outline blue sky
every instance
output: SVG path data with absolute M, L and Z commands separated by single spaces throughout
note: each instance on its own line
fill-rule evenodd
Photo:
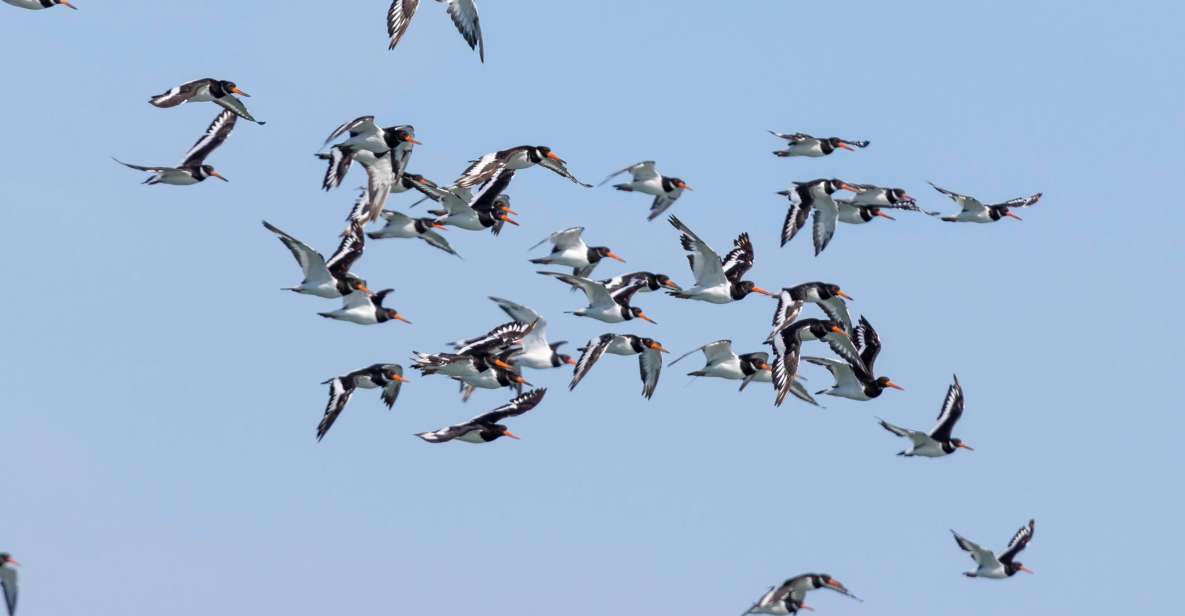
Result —
M 1179 2 L 984 3 L 632 2 L 483 1 L 487 64 L 464 46 L 440 6 L 426 1 L 397 51 L 385 50 L 385 2 L 79 2 L 79 12 L 0 10 L 0 45 L 5 51 L 5 148 L 0 150 L 5 286 L 0 447 L 7 465 L 0 544 L 24 563 L 21 614 L 404 613 L 480 611 L 489 614 L 738 613 L 771 584 L 803 571 L 829 571 L 868 602 L 813 596 L 819 614 L 999 614 L 1007 610 L 1084 615 L 1165 610 L 1181 567 L 1180 406 L 1176 397 L 1183 225 L 1173 198 L 1185 125 Z M 608 326 L 562 314 L 580 302 L 529 264 L 526 248 L 552 231 L 576 224 L 629 261 L 601 266 L 605 275 L 650 268 L 690 282 L 674 229 L 645 219 L 646 197 L 579 188 L 540 169 L 520 173 L 510 190 L 523 225 L 499 236 L 450 231 L 463 262 L 411 241 L 372 242 L 357 269 L 415 323 L 363 328 L 315 316 L 333 303 L 279 292 L 299 273 L 284 248 L 259 225 L 264 218 L 321 249 L 331 250 L 362 174 L 334 193 L 318 191 L 321 168 L 311 155 L 336 124 L 365 113 L 418 128 L 412 170 L 448 182 L 477 154 L 522 143 L 551 145 L 585 181 L 646 158 L 696 187 L 671 210 L 719 249 L 747 230 L 757 246 L 753 281 L 774 288 L 819 279 L 841 283 L 883 336 L 880 370 L 907 388 L 870 403 L 830 400 L 822 411 L 791 403 L 774 409 L 770 390 L 682 376 L 698 359 L 665 371 L 654 400 L 641 399 L 635 360 L 609 356 L 570 394 L 565 370 L 530 375 L 550 392 L 542 405 L 513 424 L 522 441 L 433 447 L 412 437 L 501 404 L 509 395 L 485 390 L 463 405 L 450 382 L 415 375 L 390 413 L 372 392 L 360 392 L 322 444 L 313 440 L 329 377 L 378 361 L 399 361 L 501 322 L 488 294 L 523 302 L 550 318 L 550 337 L 580 342 L 609 330 L 650 334 L 678 353 L 721 337 L 758 351 L 774 302 L 758 297 L 721 307 L 647 294 L 638 303 L 660 323 Z M 1041 204 L 997 225 L 950 225 L 916 215 L 840 230 L 825 254 L 814 259 L 806 236 L 777 248 L 784 203 L 773 194 L 793 181 L 826 177 L 907 187 L 927 209 L 953 210 L 925 181 L 995 201 L 1043 190 Z M 237 80 L 265 128 L 243 123 L 211 161 L 232 182 L 152 188 L 108 157 L 152 165 L 177 161 L 217 112 L 210 104 L 155 110 L 147 97 L 203 75 Z M 960 434 L 977 449 L 938 461 L 895 458 L 904 443 L 878 428 L 872 416 L 928 428 L 954 372 L 968 393 Z M 998 583 L 961 578 L 972 562 L 954 546 L 947 528 L 998 549 L 1028 517 L 1039 523 L 1024 560 L 1038 574 Z M 869 149 L 815 160 L 775 160 L 769 128 L 872 140 Z M 826 372 L 806 367 L 812 390 L 824 387 Z

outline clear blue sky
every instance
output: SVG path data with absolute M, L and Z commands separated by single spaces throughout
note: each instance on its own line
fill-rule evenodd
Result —
M 1174 2 L 926 3 L 483 0 L 487 63 L 479 64 L 436 3 L 425 2 L 398 50 L 385 50 L 385 0 L 337 2 L 78 2 L 81 11 L 28 12 L 0 5 L 4 75 L 0 245 L 5 246 L 0 441 L 6 472 L 0 546 L 24 562 L 21 615 L 400 614 L 477 611 L 490 615 L 735 614 L 784 576 L 829 571 L 868 602 L 814 596 L 820 614 L 1056 614 L 1163 613 L 1171 606 L 1182 562 L 1179 363 L 1183 226 L 1176 195 L 1185 125 L 1181 4 Z M 501 322 L 487 294 L 527 303 L 551 319 L 551 337 L 579 342 L 607 331 L 647 333 L 679 352 L 722 337 L 758 351 L 774 303 L 757 296 L 730 306 L 686 303 L 653 293 L 638 301 L 660 323 L 612 327 L 562 314 L 580 300 L 535 272 L 525 249 L 551 231 L 577 224 L 630 262 L 601 266 L 603 275 L 650 268 L 690 280 L 673 228 L 645 221 L 646 197 L 579 188 L 540 169 L 519 174 L 511 191 L 523 225 L 499 236 L 450 231 L 463 262 L 411 241 L 372 242 L 357 269 L 415 323 L 364 328 L 314 316 L 333 303 L 279 292 L 299 278 L 289 253 L 259 225 L 263 218 L 329 251 L 363 175 L 326 195 L 312 153 L 335 125 L 362 114 L 414 125 L 421 140 L 410 169 L 449 182 L 474 155 L 518 144 L 549 144 L 588 182 L 644 158 L 695 186 L 672 210 L 721 250 L 742 230 L 756 242 L 755 282 L 773 288 L 818 279 L 840 282 L 883 335 L 880 369 L 908 388 L 868 404 L 830 399 L 824 412 L 793 403 L 774 409 L 769 389 L 686 378 L 698 358 L 665 371 L 653 401 L 641 398 L 635 360 L 608 356 L 572 394 L 566 370 L 530 375 L 551 390 L 542 406 L 513 424 L 522 441 L 431 446 L 411 436 L 500 405 L 507 393 L 482 391 L 462 405 L 451 382 L 416 376 L 389 413 L 374 392 L 360 392 L 322 444 L 313 439 L 326 396 L 320 381 L 376 361 L 399 361 Z M 784 203 L 773 194 L 795 180 L 829 177 L 907 187 L 925 208 L 953 210 L 925 181 L 994 200 L 1044 191 L 1023 222 L 954 226 L 916 215 L 840 230 L 827 252 L 812 258 L 807 236 L 777 248 Z M 139 186 L 142 176 L 111 162 L 175 163 L 217 112 L 211 104 L 156 110 L 145 99 L 182 81 L 207 76 L 237 80 L 265 128 L 243 123 L 211 161 L 231 180 L 183 188 Z M 874 414 L 909 426 L 930 427 L 953 371 L 967 388 L 967 411 L 958 433 L 978 450 L 938 461 L 895 458 L 903 443 L 875 425 Z M 972 562 L 954 546 L 948 527 L 996 549 L 1030 516 L 1039 522 L 1024 561 L 1038 573 L 998 583 L 961 578 Z M 775 160 L 768 128 L 872 140 L 871 148 L 821 159 Z M 827 373 L 807 367 L 811 389 L 823 388 Z

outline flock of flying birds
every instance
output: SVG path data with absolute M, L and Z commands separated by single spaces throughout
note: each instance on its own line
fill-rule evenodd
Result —
M 556 231 L 531 248 L 550 245 L 550 252 L 529 262 L 566 271 L 538 271 L 584 294 L 588 304 L 569 313 L 611 324 L 654 320 L 632 302 L 640 295 L 662 290 L 674 298 L 720 304 L 740 301 L 754 293 L 777 298 L 766 351 L 737 354 L 730 340 L 711 341 L 671 361 L 670 365 L 701 352 L 706 363 L 688 375 L 739 381 L 741 391 L 753 382 L 771 383 L 775 406 L 791 395 L 808 404 L 819 405 L 797 375 L 802 360 L 828 369 L 835 383 L 816 393 L 867 402 L 900 385 L 875 370 L 882 343 L 871 322 L 863 315 L 854 323 L 844 301 L 853 299 L 835 283 L 805 282 L 773 292 L 744 279 L 756 256 L 748 233 L 739 234 L 723 257 L 676 215 L 667 216 L 688 259 L 692 283 L 685 287 L 666 274 L 640 271 L 600 280 L 592 274 L 604 259 L 625 262 L 611 247 L 586 244 L 582 226 Z M 450 227 L 499 235 L 506 224 L 517 226 L 507 189 L 517 172 L 539 166 L 588 189 L 549 146 L 518 146 L 479 156 L 448 186 L 407 170 L 417 139 L 411 125 L 382 126 L 373 116 L 363 116 L 334 128 L 316 156 L 326 162 L 323 190 L 338 188 L 355 162 L 367 172 L 367 182 L 349 213 L 340 244 L 329 258 L 265 220 L 263 224 L 294 256 L 303 274 L 299 283 L 285 290 L 342 302 L 337 309 L 317 313 L 322 317 L 366 326 L 409 319 L 384 303 L 393 289 L 372 291 L 365 280 L 351 272 L 368 239 L 417 239 L 453 256 L 460 256 L 440 232 Z M 421 375 L 446 377 L 457 383 L 464 401 L 478 389 L 514 389 L 517 395 L 501 406 L 463 422 L 415 435 L 427 442 L 487 443 L 503 437 L 518 439 L 502 422 L 530 411 L 540 404 L 548 390 L 531 386 L 523 377 L 523 369 L 544 370 L 573 366 L 569 389 L 575 389 L 605 354 L 638 358 L 643 397 L 651 398 L 657 389 L 666 346 L 654 339 L 633 334 L 606 333 L 585 343 L 578 358 L 559 352 L 564 342 L 548 342 L 546 321 L 532 309 L 501 297 L 490 298 L 511 319 L 483 334 L 449 343 L 448 350 L 431 353 L 413 351 L 413 366 Z M 790 202 L 780 235 L 783 247 L 811 220 L 815 256 L 828 247 L 839 223 L 864 224 L 879 218 L 894 219 L 887 211 L 915 212 L 950 222 L 990 223 L 1018 216 L 1012 211 L 1037 204 L 1042 193 L 991 204 L 931 184 L 961 207 L 951 216 L 921 209 L 905 189 L 847 182 L 836 178 L 797 182 L 779 194 Z M 213 178 L 228 180 L 205 161 L 228 140 L 239 118 L 259 124 L 238 96 L 249 96 L 232 81 L 206 78 L 184 83 L 148 100 L 159 109 L 212 101 L 223 109 L 175 167 L 117 163 L 148 174 L 145 184 L 192 185 Z M 964 410 L 964 391 L 956 375 L 943 400 L 936 425 L 928 431 L 905 428 L 878 418 L 882 428 L 910 443 L 898 456 L 940 458 L 970 447 L 952 433 Z M 407 379 L 400 363 L 371 365 L 328 380 L 329 400 L 315 435 L 324 438 L 357 389 L 379 389 L 383 403 L 391 409 Z M 665 214 L 690 187 L 683 179 L 659 173 L 654 161 L 643 161 L 610 174 L 600 185 L 625 175 L 629 179 L 612 187 L 653 197 L 647 221 Z M 825 588 L 859 599 L 829 574 L 807 573 L 768 589 L 745 613 L 784 614 L 813 609 L 805 604 L 807 592 Z M 1031 519 L 998 555 L 951 531 L 958 546 L 970 554 L 977 566 L 965 576 L 1001 579 L 1031 570 L 1015 559 L 1033 537 L 1035 523 Z M 871 142 L 769 131 L 786 144 L 772 153 L 779 157 L 820 157 L 867 148 Z M 484 41 L 474 0 L 436 0 L 443 4 L 466 43 L 484 59 Z M 394 0 L 388 11 L 389 45 L 393 49 L 406 32 L 420 0 Z M 16 612 L 18 561 L 0 552 L 0 581 L 10 616 Z M 385 208 L 391 195 L 411 191 L 435 205 L 420 217 Z M 8 4 L 34 10 L 73 5 L 66 0 L 2 0 Z M 805 344 L 823 342 L 836 358 L 801 355 Z M 817 306 L 823 318 L 800 318 L 807 305 Z M 853 194 L 849 199 L 835 198 L 840 190 Z M 382 223 L 378 230 L 363 231 L 371 223 Z

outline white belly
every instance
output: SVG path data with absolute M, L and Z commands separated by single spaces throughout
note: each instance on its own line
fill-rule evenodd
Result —
M 475 211 L 471 211 L 459 214 L 451 214 L 443 220 L 443 224 L 453 226 L 467 230 L 480 231 L 486 228 L 482 226 Z
M 732 380 L 740 380 L 744 378 L 739 359 L 731 358 L 717 364 L 706 367 L 703 371 L 704 376 L 722 378 Z
M 45 9 L 38 0 L 3 0 L 8 4 L 19 7 L 34 10 Z
M 582 316 L 593 318 L 600 321 L 608 323 L 620 323 L 626 321 L 621 315 L 619 307 L 615 306 L 607 308 L 589 309 L 578 311 L 575 314 Z
M 684 292 L 693 299 L 718 304 L 723 304 L 733 302 L 729 285 L 719 285 L 714 287 L 706 288 L 694 287 Z
M 401 225 L 389 224 L 382 228 L 374 237 L 375 239 L 410 238 L 418 237 L 414 227 L 414 221 Z

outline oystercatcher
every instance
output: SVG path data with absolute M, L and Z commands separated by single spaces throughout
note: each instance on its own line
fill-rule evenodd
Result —
M 373 365 L 327 380 L 321 384 L 330 384 L 329 397 L 323 417 L 317 428 L 317 441 L 321 440 L 347 405 L 356 388 L 372 389 L 377 388 L 382 389 L 381 396 L 388 409 L 392 408 L 399 394 L 402 384 L 408 381 L 403 376 L 403 367 L 398 364 L 373 364 Z
M 474 0 L 437 0 L 437 2 L 447 2 L 447 11 L 458 31 L 472 49 L 478 49 L 480 59 L 484 64 L 484 47 L 478 10 Z M 394 0 L 389 8 L 387 18 L 387 28 L 389 39 L 389 49 L 394 49 L 405 33 L 419 5 L 420 0 Z
M 960 439 L 951 437 L 953 429 L 963 413 L 964 407 L 964 393 L 956 375 L 953 382 L 949 387 L 938 417 L 938 424 L 928 433 L 899 427 L 877 418 L 882 427 L 898 436 L 910 439 L 911 447 L 897 454 L 903 456 L 942 457 L 950 454 L 959 449 L 975 450 Z
M 1020 197 L 996 204 L 984 204 L 975 198 L 957 193 L 937 186 L 930 182 L 931 186 L 941 193 L 949 197 L 963 209 L 956 216 L 942 217 L 942 221 L 953 222 L 989 223 L 998 221 L 1005 217 L 1009 217 L 1019 220 L 1024 220 L 1010 211 L 1014 208 L 1026 208 L 1035 204 L 1042 198 L 1042 193 L 1036 193 L 1027 197 Z
M 553 233 L 533 246 L 528 250 L 532 250 L 545 243 L 551 242 L 553 248 L 546 257 L 531 259 L 531 263 L 535 264 L 564 266 L 573 268 L 572 276 L 587 278 L 603 258 L 609 258 L 624 263 L 623 259 L 606 246 L 589 247 L 582 238 L 583 227 L 573 227 Z
M 881 342 L 878 334 L 867 319 L 861 315 L 860 325 L 856 327 L 852 338 L 864 365 L 863 369 L 848 363 L 820 357 L 803 357 L 804 361 L 826 367 L 835 379 L 835 384 L 830 388 L 815 393 L 848 398 L 860 401 L 866 401 L 879 397 L 885 388 L 904 389 L 886 376 L 875 377 L 874 363 L 881 349 Z
M 337 311 L 317 313 L 326 318 L 346 321 L 362 325 L 372 325 L 394 320 L 412 324 L 396 310 L 382 306 L 383 299 L 394 289 L 384 289 L 375 294 L 360 290 L 355 291 L 343 297 L 343 306 Z
M 171 108 L 185 103 L 196 102 L 213 102 L 247 120 L 262 125 L 266 123 L 256 120 L 248 111 L 242 101 L 233 95 L 251 96 L 243 91 L 232 81 L 205 78 L 184 83 L 175 87 L 164 93 L 154 96 L 149 100 L 150 104 L 159 108 Z
M 364 251 L 364 240 L 359 226 L 351 225 L 342 235 L 342 239 L 336 251 L 327 262 L 321 254 L 299 240 L 274 226 L 265 220 L 262 224 L 268 230 L 276 234 L 278 238 L 291 252 L 302 270 L 303 279 L 298 287 L 288 288 L 284 290 L 326 298 L 339 298 L 355 292 L 370 293 L 365 281 L 350 273 L 350 269 Z
M 658 382 L 662 366 L 661 353 L 669 352 L 662 344 L 650 338 L 641 337 L 631 334 L 622 335 L 606 333 L 588 342 L 582 349 L 582 354 L 576 363 L 569 389 L 574 389 L 604 353 L 625 356 L 638 355 L 640 372 L 643 385 L 642 395 L 648 399 L 652 397 Z
M 681 246 L 689 252 L 688 260 L 695 279 L 695 286 L 686 289 L 670 291 L 671 295 L 685 299 L 693 299 L 719 304 L 727 303 L 740 300 L 753 292 L 771 296 L 769 292 L 748 281 L 740 280 L 754 263 L 754 249 L 747 233 L 743 233 L 734 240 L 734 247 L 723 259 L 708 245 L 675 216 L 671 216 L 668 221 L 681 232 Z
M 966 576 L 972 578 L 979 577 L 993 579 L 1005 579 L 1022 571 L 1030 574 L 1034 573 L 1014 558 L 1027 547 L 1033 536 L 1035 528 L 1035 521 L 1030 519 L 1027 525 L 1020 528 L 1013 537 L 1005 551 L 998 556 L 961 536 L 955 531 L 951 530 L 958 546 L 969 554 L 977 565 L 976 571 L 962 573 Z
M 225 110 L 216 117 L 207 129 L 206 133 L 194 144 L 177 167 L 153 167 L 134 165 L 114 159 L 117 163 L 133 169 L 154 174 L 143 182 L 144 184 L 191 185 L 201 182 L 213 176 L 223 181 L 228 181 L 210 165 L 204 164 L 205 159 L 226 141 L 235 126 L 237 115 L 229 110 Z
M 641 271 L 598 281 L 611 293 L 630 286 L 640 286 L 637 292 L 644 293 L 656 291 L 663 287 L 674 290 L 681 290 L 680 286 L 667 275 Z
M 804 605 L 804 600 L 807 593 L 819 589 L 829 589 L 861 602 L 860 598 L 851 593 L 842 583 L 825 573 L 807 573 L 788 579 L 778 586 L 772 587 L 743 614 L 755 613 L 783 615 L 796 613 L 800 609 L 812 609 Z
M 508 418 L 520 415 L 534 408 L 544 397 L 547 389 L 535 389 L 513 399 L 508 403 L 482 415 L 476 417 L 466 422 L 431 432 L 419 433 L 415 436 L 432 443 L 440 443 L 456 439 L 471 443 L 486 443 L 502 437 L 519 438 L 500 422 Z
M 773 348 L 772 377 L 776 394 L 775 405 L 780 406 L 791 389 L 796 378 L 801 354 L 801 343 L 808 341 L 824 341 L 841 357 L 853 363 L 862 365 L 862 360 L 848 335 L 837 321 L 814 319 L 804 319 L 796 321 L 774 333 L 766 342 Z
M 454 183 L 457 187 L 469 188 L 486 183 L 506 170 L 521 170 L 537 165 L 541 166 L 584 187 L 592 186 L 580 181 L 567 169 L 565 161 L 547 146 L 528 146 L 524 145 L 486 154 L 471 162 Z
M 870 141 L 851 141 L 836 137 L 824 138 L 817 138 L 805 133 L 782 133 L 770 130 L 771 134 L 788 142 L 786 149 L 773 151 L 773 154 L 779 157 L 793 157 L 797 156 L 814 157 L 820 157 L 832 154 L 839 149 L 854 151 L 854 148 L 864 148 L 870 145 Z
M 78 9 L 68 0 L 3 0 L 8 4 L 22 8 L 33 10 L 39 10 L 51 8 L 57 5 L 63 5 L 76 10 Z
M 640 290 L 642 286 L 627 286 L 610 293 L 605 285 L 588 279 L 555 272 L 546 272 L 540 271 L 539 274 L 552 276 L 573 287 L 579 289 L 586 295 L 589 305 L 585 308 L 567 313 L 596 319 L 608 323 L 618 323 L 638 318 L 652 323 L 656 323 L 639 308 L 630 305 L 631 298 Z
M 791 203 L 782 227 L 781 242 L 782 247 L 789 242 L 806 223 L 808 215 L 813 211 L 813 223 L 812 236 L 816 257 L 826 248 L 834 234 L 839 214 L 838 206 L 831 195 L 839 190 L 859 191 L 856 187 L 838 179 L 817 179 L 806 182 L 795 182 L 793 187 L 776 193 L 786 197 Z
M 603 185 L 615 177 L 628 172 L 632 177 L 631 182 L 613 185 L 616 190 L 628 192 L 638 192 L 654 196 L 647 220 L 653 220 L 670 208 L 682 194 L 684 190 L 693 190 L 682 179 L 670 176 L 661 175 L 655 168 L 655 161 L 644 161 L 622 169 L 610 175 L 597 186 Z

